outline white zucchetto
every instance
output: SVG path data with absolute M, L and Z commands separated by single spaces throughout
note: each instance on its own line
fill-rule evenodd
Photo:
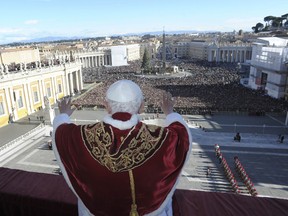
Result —
M 143 96 L 142 92 L 140 88 L 137 84 L 130 80 L 119 80 L 111 85 L 108 89 L 106 93 L 106 98 L 110 100 L 122 103 L 124 103 L 136 100 L 138 98 L 143 98 Z

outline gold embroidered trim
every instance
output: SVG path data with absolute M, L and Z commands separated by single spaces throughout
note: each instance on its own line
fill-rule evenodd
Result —
M 126 137 L 122 141 L 118 150 L 114 154 L 110 154 L 110 148 L 114 140 L 114 135 L 112 129 L 104 125 L 102 121 L 93 125 L 82 125 L 82 138 L 88 151 L 90 152 L 91 156 L 101 164 L 106 167 L 113 172 L 118 172 L 127 171 L 141 165 L 142 164 L 156 153 L 156 152 L 161 146 L 167 137 L 168 131 L 161 127 L 143 124 L 136 135 L 135 127 L 132 128 Z
M 131 191 L 132 201 L 130 213 L 130 216 L 137 216 L 139 215 L 137 211 L 136 198 L 135 185 L 134 178 L 132 170 L 127 171 L 129 172 L 129 176 Z

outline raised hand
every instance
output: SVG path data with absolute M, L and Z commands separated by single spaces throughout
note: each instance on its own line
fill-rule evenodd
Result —
M 163 92 L 163 97 L 161 105 L 162 110 L 165 115 L 167 115 L 173 112 L 174 101 L 171 94 L 172 93 L 166 92 L 164 94 Z
M 59 101 L 57 101 L 58 104 L 59 112 L 62 113 L 60 114 L 65 113 L 69 116 L 73 113 L 76 108 L 75 107 L 71 108 L 71 99 L 70 97 L 68 98 L 64 98 L 63 100 Z

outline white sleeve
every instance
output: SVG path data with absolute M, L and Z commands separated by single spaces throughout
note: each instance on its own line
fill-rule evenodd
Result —
M 172 197 L 175 191 L 178 184 L 180 178 L 178 176 L 178 178 L 173 187 L 169 193 L 164 201 L 158 209 L 151 213 L 147 214 L 147 216 L 172 216 L 173 214 L 172 201 Z M 186 159 L 184 164 L 182 168 L 183 171 L 183 169 L 189 158 L 191 152 L 192 146 L 192 136 L 189 128 L 185 121 L 181 115 L 175 112 L 174 112 L 167 115 L 165 121 L 165 126 L 167 126 L 167 127 L 171 124 L 175 122 L 178 122 L 182 124 L 186 129 L 188 134 L 189 140 L 189 148 L 188 150 Z M 182 170 L 179 175 L 180 177 Z
M 66 123 L 70 123 L 70 119 L 68 115 L 66 114 L 60 114 L 55 117 L 53 123 L 53 138 L 52 146 L 54 153 L 55 156 L 58 164 L 65 179 L 69 187 L 71 188 L 75 195 L 77 195 L 73 188 L 66 171 L 64 166 L 60 158 L 60 156 L 57 148 L 56 141 L 55 137 L 57 128 L 62 124 Z
M 64 113 L 58 115 L 54 118 L 53 123 L 53 131 L 55 132 L 58 126 L 60 126 L 62 124 L 67 123 L 71 123 L 70 119 L 68 115 Z
M 171 113 L 166 116 L 165 122 L 165 126 L 169 126 L 171 124 L 175 122 L 179 122 L 185 126 L 187 126 L 187 125 L 182 116 L 179 114 L 175 112 Z
M 53 140 L 52 144 L 55 157 L 60 168 L 63 176 L 67 184 L 76 196 L 78 199 L 78 215 L 81 216 L 92 216 L 92 214 L 90 212 L 83 203 L 82 201 L 74 189 L 71 183 L 67 173 L 63 164 L 60 158 L 60 157 L 55 140 L 56 129 L 62 124 L 67 123 L 71 123 L 69 116 L 66 114 L 60 114 L 56 116 L 53 121 Z

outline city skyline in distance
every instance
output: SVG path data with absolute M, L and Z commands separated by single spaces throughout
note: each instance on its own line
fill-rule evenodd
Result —
M 53 37 L 64 38 L 80 38 L 109 36 L 116 35 L 139 34 L 147 32 L 158 32 L 164 29 L 168 32 L 175 31 L 192 31 L 199 32 L 210 31 L 229 32 L 242 30 L 245 31 L 252 31 L 252 26 L 259 22 L 265 24 L 263 18 L 270 15 L 275 16 L 280 16 L 288 12 L 285 6 L 288 0 L 276 0 L 270 5 L 260 0 L 250 1 L 244 0 L 240 2 L 229 2 L 222 0 L 216 2 L 211 0 L 197 2 L 193 1 L 185 0 L 174 1 L 170 0 L 130 0 L 118 1 L 114 0 L 106 1 L 85 0 L 81 1 L 71 0 L 14 0 L 1 3 L 0 36 L 0 44 L 27 41 L 32 41 L 36 39 Z

